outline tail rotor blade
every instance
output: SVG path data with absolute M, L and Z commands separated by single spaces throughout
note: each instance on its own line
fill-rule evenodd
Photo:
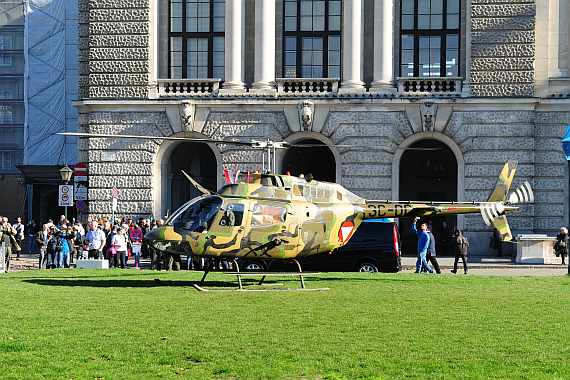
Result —
M 532 189 L 527 180 L 522 185 L 510 194 L 509 198 L 509 202 L 514 204 L 521 203 L 534 203 L 534 197 Z

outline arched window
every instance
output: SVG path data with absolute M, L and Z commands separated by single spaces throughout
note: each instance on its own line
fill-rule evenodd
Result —
M 225 0 L 170 0 L 169 15 L 169 78 L 174 79 L 189 78 L 194 79 L 217 78 L 224 79 L 225 46 Z
M 460 0 L 401 0 L 400 38 L 400 77 L 458 77 L 460 72 L 459 60 L 460 28 Z
M 341 0 L 284 0 L 284 32 L 283 55 L 284 59 L 283 76 L 287 78 L 340 78 L 341 72 Z

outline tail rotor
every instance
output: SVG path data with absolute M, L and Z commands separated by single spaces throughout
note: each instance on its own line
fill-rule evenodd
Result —
M 510 194 L 509 199 L 509 203 L 513 204 L 526 203 L 534 203 L 534 196 L 533 191 L 528 181 L 525 181 L 520 187 Z

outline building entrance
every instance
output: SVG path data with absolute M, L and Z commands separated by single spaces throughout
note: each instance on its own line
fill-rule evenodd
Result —
M 175 148 L 171 154 L 168 163 L 168 183 L 169 189 L 168 210 L 169 215 L 190 199 L 197 197 L 201 194 L 190 182 L 182 172 L 182 169 L 201 185 L 210 190 L 217 191 L 217 165 L 216 158 L 210 147 L 206 144 L 194 143 L 182 143 Z
M 289 148 L 285 153 L 282 162 L 282 173 L 285 174 L 288 172 L 294 176 L 311 173 L 314 179 L 320 181 L 336 182 L 336 161 L 331 149 L 322 142 L 315 139 L 306 139 L 294 142 L 298 144 L 305 144 L 322 145 L 322 147 L 300 148 Z
M 399 177 L 399 200 L 424 201 L 432 201 L 437 202 L 457 200 L 458 165 L 455 155 L 449 147 L 440 141 L 429 139 L 425 139 L 412 144 L 409 148 L 435 148 L 435 150 L 408 150 L 404 153 L 400 162 Z M 441 240 L 443 229 L 443 221 L 447 223 L 449 232 L 453 231 L 453 227 L 457 220 L 457 216 L 437 216 L 433 215 L 420 220 L 427 223 L 431 220 L 433 232 L 436 239 L 436 246 L 437 255 L 453 254 L 452 246 L 442 245 Z M 417 239 L 412 230 L 413 219 L 408 218 L 399 220 L 400 233 L 402 237 L 402 249 L 404 254 L 417 254 Z

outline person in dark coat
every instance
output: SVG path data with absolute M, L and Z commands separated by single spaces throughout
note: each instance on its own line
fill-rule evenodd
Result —
M 555 251 L 557 256 L 560 256 L 562 260 L 562 265 L 565 265 L 565 259 L 568 254 L 569 242 L 568 230 L 564 227 L 561 227 L 556 239 L 557 239 L 554 246 Z
M 55 225 L 51 225 L 49 231 L 48 236 L 46 241 L 47 245 L 47 268 L 50 269 L 56 268 L 56 260 L 57 252 L 56 248 L 58 244 L 60 232 L 56 230 Z
M 426 260 L 432 264 L 437 274 L 441 274 L 441 271 L 438 263 L 436 257 L 436 248 L 435 239 L 432 233 L 429 225 L 428 224 L 427 231 L 430 237 L 430 240 L 426 256 Z
M 455 248 L 455 255 L 454 268 L 451 273 L 456 273 L 458 268 L 458 262 L 459 258 L 462 258 L 464 270 L 464 273 L 467 274 L 468 272 L 467 257 L 466 259 L 467 251 L 468 246 L 469 248 L 469 243 L 466 237 L 464 237 L 461 230 L 457 229 L 454 237 L 452 237 L 452 243 Z
M 439 235 L 439 240 L 441 247 L 442 245 L 442 250 L 440 253 L 444 254 L 442 255 L 447 255 L 450 244 L 450 233 L 448 225 L 447 227 L 447 222 L 443 221 L 443 225 L 441 231 Z
M 49 226 L 45 223 L 42 230 L 36 233 L 35 239 L 36 243 L 39 253 L 39 261 L 38 265 L 39 269 L 46 269 L 47 265 L 48 258 L 47 251 L 47 244 L 49 232 Z

